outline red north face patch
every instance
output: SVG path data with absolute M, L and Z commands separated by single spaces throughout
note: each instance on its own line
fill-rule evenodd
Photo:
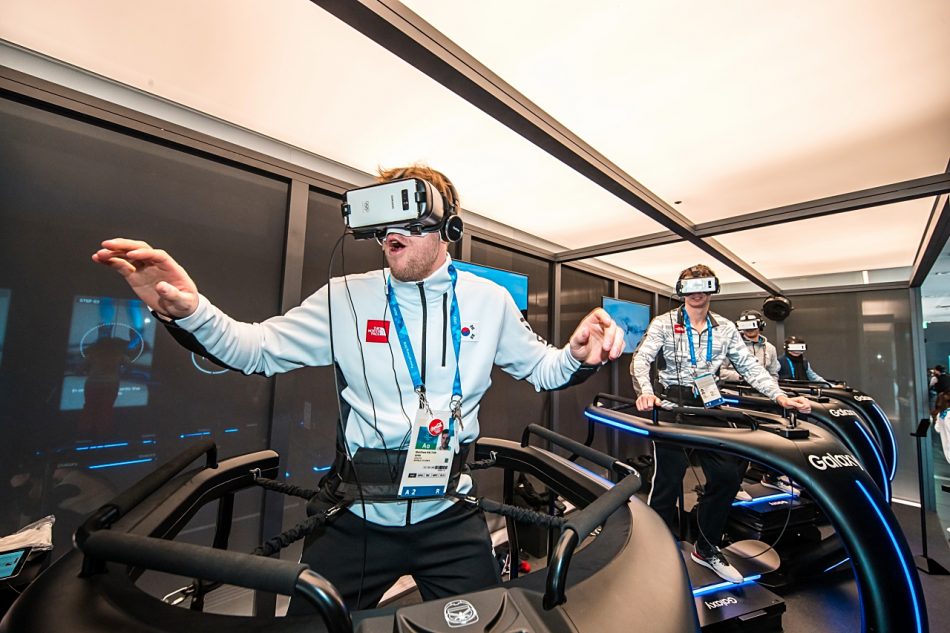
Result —
M 685 332 L 685 328 L 683 325 L 679 324 L 675 324 L 673 328 L 674 332 L 680 334 L 686 333 Z
M 368 320 L 366 330 L 366 342 L 371 343 L 386 343 L 388 340 L 390 322 L 383 320 Z

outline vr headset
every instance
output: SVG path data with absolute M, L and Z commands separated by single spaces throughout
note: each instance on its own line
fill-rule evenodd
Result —
M 416 178 L 406 178 L 345 191 L 342 207 L 342 215 L 347 228 L 356 239 L 382 238 L 391 229 L 406 231 L 412 236 L 439 231 L 442 241 L 455 242 L 462 238 L 463 224 L 453 201 L 446 200 L 440 192 L 429 182 Z
M 799 343 L 789 343 L 785 346 L 787 351 L 800 352 L 804 353 L 806 351 L 807 347 L 803 341 Z
M 702 277 L 700 278 L 687 278 L 678 280 L 676 284 L 676 294 L 681 297 L 689 294 L 698 293 L 705 293 L 714 294 L 720 292 L 720 285 L 717 277 Z
M 737 329 L 741 331 L 746 331 L 755 329 L 764 330 L 767 324 L 760 314 L 755 311 L 744 311 L 736 322 Z

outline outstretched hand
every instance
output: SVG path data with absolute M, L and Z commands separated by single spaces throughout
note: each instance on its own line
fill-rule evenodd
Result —
M 588 365 L 599 365 L 609 360 L 613 360 L 619 357 L 623 350 L 624 344 L 624 330 L 616 324 L 606 311 L 601 308 L 597 308 L 584 317 L 576 328 L 569 341 L 570 352 L 574 358 Z
M 190 315 L 196 310 L 198 303 L 198 291 L 196 285 L 183 268 L 165 251 L 153 248 L 145 242 L 123 238 L 114 238 L 102 242 L 102 248 L 92 255 L 92 261 L 108 266 L 122 275 L 135 293 L 152 310 L 162 315 L 173 318 L 182 318 Z

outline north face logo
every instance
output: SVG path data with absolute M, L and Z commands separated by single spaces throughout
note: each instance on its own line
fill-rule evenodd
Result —
M 383 320 L 368 320 L 366 328 L 366 342 L 373 343 L 384 343 L 388 341 L 389 330 L 390 322 Z

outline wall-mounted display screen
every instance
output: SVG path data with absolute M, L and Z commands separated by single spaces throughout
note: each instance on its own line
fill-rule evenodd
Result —
M 85 410 L 99 406 L 108 408 L 148 405 L 148 389 L 155 339 L 155 321 L 146 305 L 140 300 L 103 297 L 77 296 L 73 304 L 69 333 L 66 367 L 60 404 L 61 410 Z
M 625 331 L 625 340 L 624 353 L 630 353 L 634 352 L 649 325 L 650 319 L 650 307 L 643 304 L 607 297 L 603 297 L 602 306 L 610 315 Z
M 459 270 L 466 271 L 490 280 L 504 287 L 511 295 L 517 307 L 523 314 L 527 312 L 528 306 L 528 276 L 523 274 L 457 260 L 453 260 L 453 265 Z

